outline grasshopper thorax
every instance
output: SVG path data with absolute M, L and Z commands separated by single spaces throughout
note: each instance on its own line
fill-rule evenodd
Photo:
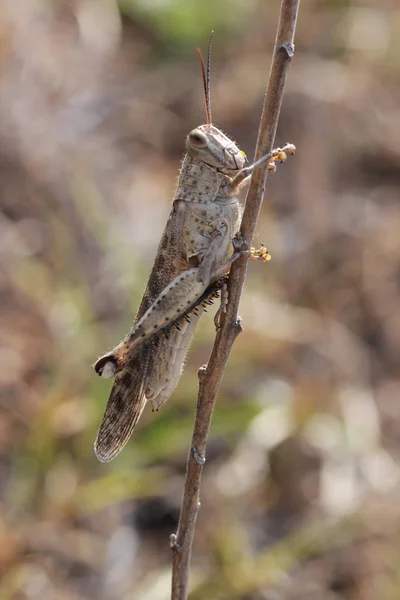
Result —
M 227 175 L 232 175 L 237 171 L 241 170 L 245 165 L 246 159 L 244 152 L 239 149 L 236 144 L 217 128 L 215 126 L 207 124 L 198 127 L 190 132 L 186 141 L 186 150 L 191 157 L 201 161 L 210 166 Z

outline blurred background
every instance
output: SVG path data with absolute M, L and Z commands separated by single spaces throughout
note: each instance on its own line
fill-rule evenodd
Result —
M 212 314 L 202 318 L 180 385 L 158 415 L 146 410 L 134 437 L 117 460 L 106 466 L 96 461 L 92 446 L 112 384 L 94 376 L 90 364 L 127 332 L 136 311 L 170 207 L 187 132 L 205 121 L 201 74 L 195 48 L 206 48 L 210 30 L 215 29 L 212 66 L 213 120 L 252 158 L 279 12 L 279 2 L 212 0 L 2 0 L 0 4 L 0 387 L 0 600 L 168 600 L 170 591 L 169 535 L 175 531 L 196 401 L 198 367 L 207 362 L 214 336 Z M 267 265 L 251 264 L 240 308 L 244 330 L 236 341 L 221 389 L 211 431 L 191 571 L 191 600 L 392 600 L 400 598 L 400 77 L 400 6 L 393 1 L 302 0 L 296 36 L 296 54 L 290 70 L 276 143 L 294 142 L 298 153 L 270 177 L 256 242 L 266 244 L 273 258 Z

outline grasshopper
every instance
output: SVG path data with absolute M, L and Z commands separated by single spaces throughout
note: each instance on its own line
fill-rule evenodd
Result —
M 240 228 L 241 208 L 237 195 L 239 190 L 247 185 L 255 168 L 263 162 L 268 162 L 268 170 L 275 171 L 275 161 L 281 162 L 296 149 L 290 144 L 274 151 L 249 166 L 245 166 L 246 157 L 236 144 L 212 124 L 210 94 L 210 68 L 211 36 L 208 48 L 207 70 L 200 50 L 198 50 L 203 76 L 207 123 L 192 130 L 186 140 L 186 154 L 183 160 L 171 211 L 158 248 L 151 274 L 132 329 L 114 349 L 98 359 L 93 366 L 98 375 L 115 378 L 104 416 L 95 443 L 95 453 L 101 462 L 111 461 L 121 450 L 129 439 L 148 400 L 156 411 L 167 401 L 177 384 L 183 369 L 184 360 L 199 319 L 209 303 L 218 295 L 218 289 L 222 288 L 221 311 L 227 301 L 225 279 L 233 262 L 245 254 L 262 261 L 269 260 L 270 256 L 264 246 L 257 250 L 243 251 L 235 250 L 234 243 Z

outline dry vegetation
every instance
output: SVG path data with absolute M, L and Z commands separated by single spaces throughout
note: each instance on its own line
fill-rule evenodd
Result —
M 203 319 L 178 390 L 157 416 L 146 410 L 134 440 L 109 467 L 97 463 L 91 448 L 110 386 L 90 372 L 90 363 L 126 331 L 137 307 L 166 217 L 187 132 L 203 120 L 202 84 L 195 51 L 214 27 L 213 120 L 252 156 L 277 19 L 278 3 L 201 2 L 121 3 L 122 16 L 112 0 L 2 0 L 0 7 L 0 302 L 0 600 L 168 600 L 170 587 L 169 534 L 175 530 L 195 405 L 198 366 L 207 361 L 213 338 L 212 318 Z M 298 154 L 269 180 L 268 196 L 258 228 L 258 241 L 266 243 L 274 259 L 266 267 L 252 263 L 241 305 L 244 333 L 238 338 L 224 379 L 212 427 L 194 550 L 191 600 L 395 600 L 399 597 L 400 509 L 400 371 L 400 149 L 399 68 L 400 10 L 394 3 L 308 2 L 302 4 L 296 37 L 296 53 L 288 82 L 276 143 L 295 142 Z

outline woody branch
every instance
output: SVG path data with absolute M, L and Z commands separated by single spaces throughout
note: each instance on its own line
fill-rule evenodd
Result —
M 239 303 L 247 271 L 247 258 L 241 258 L 234 263 L 230 273 L 228 285 L 229 300 L 226 312 L 222 320 L 222 326 L 218 331 L 208 365 L 199 369 L 199 390 L 193 434 L 187 462 L 185 484 L 177 533 L 171 536 L 171 545 L 173 557 L 172 586 L 171 600 L 187 600 L 191 553 L 199 504 L 200 485 L 205 456 L 207 438 L 217 394 L 234 340 L 241 330 L 238 314 Z M 281 9 L 270 74 L 260 123 L 255 155 L 256 161 L 272 150 L 276 132 L 287 73 L 294 51 L 294 35 L 300 0 L 282 0 Z M 241 226 L 242 250 L 249 250 L 254 236 L 263 199 L 269 165 L 265 162 L 258 165 L 252 176 Z

